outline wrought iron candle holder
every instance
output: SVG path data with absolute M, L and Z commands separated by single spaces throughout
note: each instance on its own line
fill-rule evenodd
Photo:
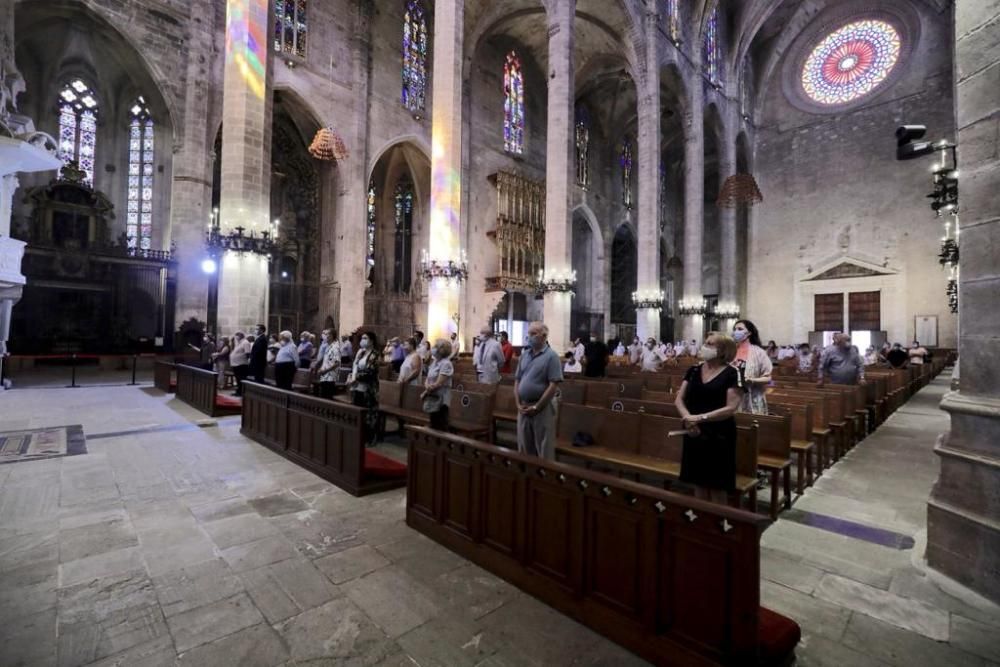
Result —
M 246 235 L 246 227 L 238 226 L 228 233 L 222 233 L 217 217 L 213 216 L 213 221 L 209 229 L 206 233 L 206 246 L 208 253 L 211 257 L 219 257 L 228 252 L 257 254 L 270 259 L 276 250 L 276 235 L 268 231 L 263 231 L 258 235 L 251 231 Z
M 678 305 L 678 313 L 683 316 L 690 315 L 704 315 L 708 311 L 706 299 L 682 299 Z
M 738 304 L 734 303 L 718 303 L 714 309 L 715 316 L 721 319 L 734 319 L 740 317 L 740 308 Z
M 661 290 L 638 290 L 632 293 L 632 299 L 633 303 L 637 309 L 647 309 L 662 310 L 664 301 L 666 297 L 665 293 Z
M 460 261 L 430 259 L 427 250 L 423 250 L 420 265 L 419 274 L 424 280 L 429 281 L 440 278 L 450 281 L 462 282 L 468 279 L 469 274 L 466 253 L 462 251 Z
M 548 293 L 566 293 L 574 297 L 577 278 L 575 271 L 556 271 L 548 272 L 540 270 L 538 276 L 538 292 L 543 294 Z

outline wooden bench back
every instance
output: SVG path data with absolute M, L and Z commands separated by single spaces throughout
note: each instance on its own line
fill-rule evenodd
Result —
M 560 383 L 556 393 L 556 398 L 560 401 L 560 405 L 569 403 L 583 405 L 585 401 L 586 391 L 586 383 L 578 381 L 565 381 Z
M 641 397 L 643 401 L 667 403 L 672 403 L 677 397 L 671 392 L 666 392 L 652 391 L 648 389 L 644 389 Z
M 683 430 L 683 422 L 678 418 L 658 415 L 648 413 L 639 415 L 640 428 L 637 453 L 673 462 L 680 463 L 682 458 L 683 444 L 683 435 L 668 436 L 668 432 Z
M 213 371 L 209 371 L 179 363 L 176 367 L 177 380 L 176 393 L 177 398 L 207 415 L 214 416 L 216 411 L 215 400 L 217 388 L 218 374 Z
M 452 390 L 449 406 L 449 420 L 456 424 L 460 424 L 465 428 L 480 426 L 487 429 L 492 422 L 492 417 L 494 405 L 494 394 L 458 391 Z
M 423 391 L 423 387 L 415 385 L 402 385 L 402 398 L 400 406 L 403 410 L 418 412 L 423 412 L 423 402 L 420 396 Z
M 453 390 L 477 393 L 482 394 L 494 394 L 497 390 L 498 385 L 486 383 L 480 383 L 476 381 L 468 381 L 463 378 L 453 384 Z
M 675 417 L 679 418 L 679 414 L 673 402 L 665 402 L 623 398 L 611 398 L 608 403 L 608 409 L 617 412 L 635 412 L 670 417 Z
M 777 415 L 769 415 L 742 413 L 737 413 L 736 418 L 738 426 L 748 426 L 757 425 L 758 453 L 788 460 L 791 456 L 791 421 L 788 417 Z
M 813 405 L 808 403 L 800 404 L 776 400 L 768 401 L 768 408 L 771 413 L 788 417 L 790 421 L 790 429 L 792 440 L 812 441 L 813 419 Z
M 502 384 L 498 386 L 494 395 L 494 405 L 493 409 L 495 413 L 516 413 L 516 407 L 513 386 L 510 386 Z
M 662 393 L 670 393 L 673 389 L 673 376 L 665 374 L 657 374 L 644 374 L 641 379 L 645 390 Z M 642 391 L 640 394 L 637 398 L 642 398 Z
M 586 382 L 585 404 L 594 407 L 604 407 L 611 396 L 618 394 L 616 383 L 604 382 Z
M 633 413 L 614 413 L 600 408 L 569 403 L 559 407 L 557 422 L 557 439 L 570 444 L 577 432 L 588 433 L 593 439 L 593 445 L 637 454 L 640 419 L 640 415 Z
M 754 425 L 749 426 L 737 425 L 736 462 L 736 474 L 748 477 L 756 477 L 758 466 L 757 460 L 759 447 L 758 432 L 758 427 Z
M 379 405 L 380 409 L 393 408 L 399 408 L 402 404 L 403 389 L 404 385 L 392 382 L 382 382 L 379 386 Z
M 164 392 L 168 393 L 172 390 L 171 385 L 175 372 L 175 364 L 170 362 L 156 361 L 154 365 L 154 387 Z
M 786 392 L 774 391 L 769 390 L 767 394 L 768 400 L 768 406 L 773 401 L 777 403 L 785 403 L 810 406 L 812 409 L 812 428 L 822 430 L 830 428 L 830 424 L 833 420 L 830 417 L 830 412 L 828 409 L 828 402 L 823 396 L 806 396 L 799 394 Z

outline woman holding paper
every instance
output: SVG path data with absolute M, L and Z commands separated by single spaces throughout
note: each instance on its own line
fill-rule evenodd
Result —
M 727 494 L 735 488 L 736 468 L 736 426 L 734 415 L 743 397 L 743 386 L 739 371 L 729 365 L 736 356 L 737 342 L 723 333 L 711 332 L 698 352 L 702 362 L 689 369 L 677 394 L 675 404 L 687 430 L 684 440 L 680 480 L 693 485 L 697 497 L 721 503 L 727 502 Z

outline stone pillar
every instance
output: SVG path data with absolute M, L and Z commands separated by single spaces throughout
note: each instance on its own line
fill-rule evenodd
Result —
M 464 18 L 464 0 L 441 0 L 435 4 L 432 103 L 432 137 L 429 259 L 441 263 L 461 260 L 462 132 L 462 81 Z M 450 324 L 459 312 L 461 286 L 459 282 L 437 278 L 429 281 L 428 298 L 427 338 L 431 341 L 448 337 Z M 484 323 L 471 323 L 478 326 Z
M 720 207 L 718 211 L 721 235 L 721 253 L 719 306 L 733 306 L 737 304 L 738 295 L 737 288 L 737 263 L 736 208 Z M 723 129 L 719 158 L 719 180 L 720 188 L 728 178 L 736 173 L 735 140 L 728 127 Z M 720 320 L 720 327 L 724 331 L 729 330 L 735 322 L 734 318 Z M 708 193 L 717 198 L 719 193 Z
M 684 155 L 684 181 L 685 195 L 684 218 L 683 290 L 683 299 L 701 301 L 703 297 L 702 286 L 702 274 L 704 186 L 704 155 L 703 94 L 701 77 L 695 74 L 693 83 L 689 87 L 690 94 L 685 120 Z M 683 340 L 701 340 L 703 331 L 703 317 L 698 315 L 684 315 L 679 317 Z
M 228 0 L 227 12 L 225 68 L 223 95 L 223 131 L 221 173 L 220 225 L 223 235 L 242 227 L 244 234 L 259 234 L 270 229 L 270 154 L 272 101 L 271 90 L 270 24 L 267 0 Z M 255 324 L 267 322 L 269 274 L 267 257 L 251 253 L 230 253 L 220 258 L 218 330 L 227 335 L 238 329 L 251 330 Z
M 996 138 L 1000 132 L 1000 43 L 982 38 L 992 29 L 1000 3 L 995 0 L 986 3 L 962 2 L 955 4 L 956 99 L 960 174 L 961 236 L 959 339 L 961 370 L 959 390 L 946 394 L 940 406 L 951 414 L 951 431 L 943 436 L 935 450 L 942 467 L 928 503 L 928 543 L 926 553 L 929 565 L 1000 604 L 1000 400 L 1000 312 L 996 307 L 1000 284 L 997 249 L 1000 227 L 995 194 L 1000 188 L 1000 166 Z
M 638 102 L 638 209 L 637 292 L 648 294 L 660 292 L 660 229 L 659 225 L 661 141 L 660 76 L 658 52 L 659 34 L 657 12 L 653 9 L 646 12 L 645 41 L 645 70 Z M 637 334 L 642 341 L 651 336 L 659 340 L 661 310 L 657 308 L 637 309 Z
M 368 145 L 370 70 L 369 64 L 371 45 L 370 26 L 371 14 L 374 10 L 374 3 L 360 2 L 357 7 L 355 42 L 353 46 L 353 116 L 358 122 L 343 122 L 335 129 L 343 131 L 351 156 L 337 165 L 341 186 L 336 214 L 337 221 L 333 252 L 336 259 L 332 271 L 339 290 L 338 319 L 337 324 L 341 335 L 348 335 L 364 325 L 364 309 L 367 274 L 367 239 Z
M 575 99 L 573 45 L 574 35 L 575 0 L 565 0 L 555 4 L 549 15 L 549 66 L 546 171 L 545 248 L 545 273 L 547 277 L 567 276 L 572 270 L 572 223 L 569 208 L 570 184 L 575 182 L 574 161 L 574 111 Z M 572 299 L 571 294 L 564 292 L 548 292 L 544 298 L 544 319 L 549 328 L 549 344 L 560 354 L 569 349 Z
M 175 244 L 178 263 L 178 273 L 175 309 L 175 329 L 191 318 L 207 323 L 209 279 L 200 266 L 206 257 L 205 234 L 211 218 L 212 164 L 210 156 L 214 142 L 213 129 L 208 126 L 211 94 L 211 66 L 215 33 L 214 12 L 206 12 L 201 23 L 191 23 L 187 46 L 188 61 L 186 75 L 183 114 L 176 126 L 178 142 L 173 152 L 169 234 L 164 236 L 166 245 Z M 164 332 L 168 337 L 174 332 Z

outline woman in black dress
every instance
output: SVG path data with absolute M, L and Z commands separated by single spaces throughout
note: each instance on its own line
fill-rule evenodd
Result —
M 703 362 L 690 368 L 677 394 L 675 404 L 688 431 L 684 439 L 680 477 L 682 481 L 694 485 L 697 497 L 721 503 L 727 502 L 727 494 L 735 489 L 736 445 L 736 425 L 734 415 L 743 397 L 742 380 L 739 371 L 729 365 L 736 355 L 737 345 L 733 339 L 721 333 L 714 332 L 709 334 L 698 354 Z

